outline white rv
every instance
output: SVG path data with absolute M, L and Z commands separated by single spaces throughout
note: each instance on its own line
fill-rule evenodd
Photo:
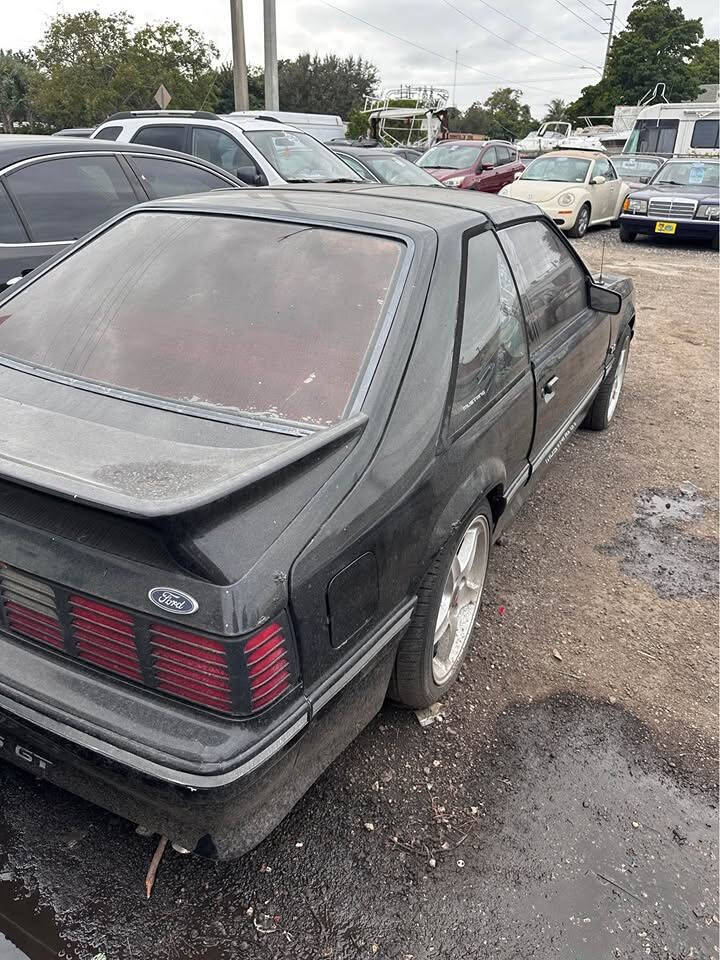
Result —
M 623 149 L 623 153 L 648 153 L 668 156 L 687 155 L 717 155 L 719 146 L 720 104 L 716 103 L 658 103 L 644 108 L 639 114 Z
M 242 117 L 248 119 L 275 120 L 283 124 L 290 124 L 311 135 L 322 142 L 328 142 L 335 139 L 344 137 L 346 128 L 340 116 L 283 111 L 270 111 L 265 109 L 252 111 L 234 111 L 228 116 L 235 117 Z

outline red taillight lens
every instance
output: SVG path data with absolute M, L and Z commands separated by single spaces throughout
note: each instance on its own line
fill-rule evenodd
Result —
M 221 644 L 209 638 L 164 624 L 152 624 L 150 628 L 150 643 L 158 689 L 180 697 L 225 712 L 232 712 L 233 706 L 227 660 L 225 649 Z
M 290 668 L 286 637 L 280 624 L 274 622 L 246 641 L 244 649 L 248 672 L 252 710 L 257 711 L 269 705 L 280 697 L 290 688 L 292 672 Z
M 78 655 L 81 659 L 131 679 L 142 680 L 143 676 L 136 647 L 133 619 L 129 614 L 93 600 L 72 594 L 69 599 L 73 637 Z

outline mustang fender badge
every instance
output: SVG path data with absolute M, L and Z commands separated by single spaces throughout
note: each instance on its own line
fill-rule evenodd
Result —
M 158 607 L 169 612 L 186 615 L 191 614 L 198 610 L 198 603 L 193 597 L 181 591 L 175 589 L 164 587 L 157 587 L 151 589 L 148 593 L 149 600 Z

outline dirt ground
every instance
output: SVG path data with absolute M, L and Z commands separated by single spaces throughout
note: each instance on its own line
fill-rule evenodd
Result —
M 546 480 L 495 550 L 472 653 L 437 722 L 422 729 L 413 715 L 388 707 L 328 771 L 281 826 L 259 849 L 237 863 L 215 864 L 170 853 L 161 867 L 152 901 L 144 900 L 143 879 L 156 840 L 137 836 L 129 825 L 10 768 L 0 768 L 0 960 L 75 958 L 86 960 L 227 960 L 231 958 L 478 960 L 606 960 L 611 957 L 706 958 L 718 956 L 717 852 L 718 618 L 717 596 L 718 400 L 718 256 L 701 246 L 648 242 L 620 245 L 616 230 L 601 228 L 576 244 L 593 269 L 630 274 L 635 281 L 638 320 L 623 394 L 614 426 L 604 434 L 579 433 L 564 447 Z

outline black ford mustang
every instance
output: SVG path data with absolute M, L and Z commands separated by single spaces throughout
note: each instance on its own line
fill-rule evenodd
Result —
M 420 708 L 443 696 L 461 668 L 479 606 L 492 545 L 576 425 L 605 429 L 615 413 L 633 332 L 632 283 L 620 277 L 596 283 L 561 234 L 535 206 L 481 193 L 365 185 L 218 193 L 146 204 L 119 215 L 13 288 L 0 304 L 0 756 L 173 839 L 180 846 L 208 856 L 236 856 L 260 841 L 390 696 L 401 704 Z

